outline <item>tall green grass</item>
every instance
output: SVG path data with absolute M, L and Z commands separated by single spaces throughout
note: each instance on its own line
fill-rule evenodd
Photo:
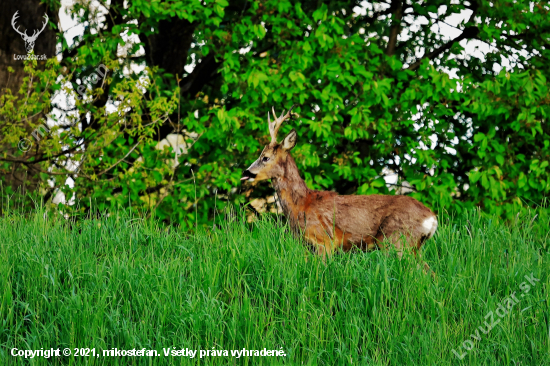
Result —
M 380 252 L 341 254 L 323 262 L 313 255 L 306 256 L 304 247 L 288 233 L 288 228 L 267 218 L 248 225 L 240 215 L 226 215 L 219 229 L 188 233 L 122 213 L 69 225 L 64 219 L 38 212 L 30 217 L 15 214 L 0 218 L 0 365 L 188 365 L 198 363 L 212 365 L 244 364 L 335 365 L 353 364 L 376 365 L 543 365 L 550 364 L 549 253 L 548 217 L 518 217 L 516 222 L 505 224 L 497 219 L 484 218 L 476 212 L 452 219 L 442 217 L 436 236 L 425 244 L 424 257 L 436 274 L 435 278 L 424 274 L 413 257 L 406 254 L 403 260 Z M 13 347 L 23 350 L 58 348 L 96 348 L 96 353 L 111 349 L 157 349 L 161 357 L 61 357 L 27 359 L 10 355 Z M 225 350 L 284 350 L 285 357 L 195 357 L 164 357 L 163 348 Z M 490 319 L 485 316 L 514 292 L 519 301 L 493 329 L 474 340 L 471 336 Z M 539 281 L 526 292 L 519 288 L 531 273 Z M 474 347 L 468 352 L 461 346 L 466 339 L 472 341 Z M 460 355 L 467 353 L 461 361 L 453 351 Z

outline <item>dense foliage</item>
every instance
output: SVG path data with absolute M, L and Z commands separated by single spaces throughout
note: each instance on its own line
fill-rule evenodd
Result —
M 160 218 L 191 225 L 212 219 L 214 204 L 243 203 L 250 197 L 267 195 L 268 184 L 240 187 L 240 172 L 257 157 L 267 138 L 266 113 L 273 105 L 279 112 L 295 103 L 299 118 L 283 126 L 281 135 L 296 127 L 300 139 L 293 153 L 309 188 L 336 190 L 343 194 L 391 193 L 395 187 L 384 183 L 385 174 L 398 174 L 398 186 L 408 182 L 412 187 L 410 194 L 438 210 L 458 210 L 479 205 L 487 212 L 512 217 L 519 208 L 542 204 L 550 191 L 550 128 L 548 124 L 550 62 L 550 8 L 546 2 L 486 1 L 398 1 L 369 3 L 300 1 L 145 1 L 133 0 L 104 3 L 105 16 L 86 2 L 76 4 L 72 14 L 87 25 L 82 36 L 70 46 L 64 41 L 61 62 L 52 61 L 45 72 L 28 70 L 35 77 L 17 93 L 6 93 L 0 101 L 3 145 L 13 146 L 3 152 L 1 169 L 6 174 L 17 170 L 38 178 L 44 190 L 52 192 L 61 187 L 70 198 L 74 192 L 82 209 L 91 204 L 103 208 L 129 203 L 154 211 Z M 74 95 L 82 80 L 101 64 L 110 65 L 108 76 L 64 115 L 77 122 L 68 127 L 64 121 L 29 151 L 19 152 L 14 146 L 44 121 L 30 117 L 50 112 L 50 90 L 63 88 Z M 436 30 L 454 16 L 465 18 L 455 26 L 458 36 L 449 40 Z M 470 40 L 491 45 L 485 56 L 465 55 L 463 45 Z M 133 65 L 148 66 L 123 77 Z M 75 188 L 64 186 L 66 177 L 74 178 Z M 172 150 L 166 141 L 177 141 L 183 146 Z M 512 61 L 508 68 L 501 68 L 504 59 Z M 53 8 L 58 4 L 53 0 L 45 1 Z M 12 194 L 8 186 L 2 194 Z

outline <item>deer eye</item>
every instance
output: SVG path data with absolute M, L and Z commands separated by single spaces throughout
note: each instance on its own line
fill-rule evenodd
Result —
M 264 156 L 262 159 L 262 162 L 266 162 L 269 161 L 269 157 Z

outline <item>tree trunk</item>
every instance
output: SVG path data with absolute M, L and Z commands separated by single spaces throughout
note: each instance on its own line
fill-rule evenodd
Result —
M 12 20 L 16 12 L 15 27 L 22 33 L 31 36 L 36 33 L 36 38 L 34 42 L 34 55 L 44 55 L 48 58 L 56 57 L 55 53 L 57 40 L 55 31 L 48 25 L 38 34 L 43 27 L 45 20 L 44 16 L 47 12 L 50 22 L 58 24 L 58 9 L 49 9 L 38 0 L 1 0 L 0 5 L 0 96 L 6 93 L 6 88 L 10 89 L 12 94 L 17 95 L 24 78 L 24 60 L 16 59 L 16 55 L 27 56 L 26 44 L 22 36 L 12 27 Z M 0 179 L 4 189 L 23 192 L 37 189 L 38 179 L 28 175 L 27 170 L 19 164 L 11 164 L 7 166 L 0 164 Z M 0 146 L 0 149 L 13 155 L 18 147 Z M 44 68 L 46 61 L 38 61 L 38 68 Z M 34 116 L 34 120 L 40 118 L 44 115 Z M 9 66 L 13 69 L 12 73 L 8 72 Z
M 47 12 L 47 7 L 38 0 L 4 0 L 0 2 L 0 95 L 3 94 L 5 88 L 10 88 L 13 94 L 17 92 L 24 76 L 24 62 L 21 60 L 15 60 L 13 55 L 26 55 L 27 51 L 25 47 L 25 43 L 22 37 L 12 26 L 12 19 L 15 13 L 18 12 L 18 16 L 15 23 L 21 33 L 25 33 L 30 36 L 41 29 L 45 20 L 44 16 Z M 46 55 L 47 58 L 55 57 L 56 36 L 55 31 L 48 26 L 36 37 L 34 49 L 35 55 Z M 50 15 L 50 21 L 57 23 L 57 14 L 53 19 Z M 8 73 L 8 67 L 12 67 L 15 73 Z M 46 61 L 39 61 L 39 65 L 43 67 Z

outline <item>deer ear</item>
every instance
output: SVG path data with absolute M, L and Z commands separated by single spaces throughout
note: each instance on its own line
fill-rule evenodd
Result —
M 282 146 L 284 150 L 289 151 L 296 145 L 297 139 L 297 134 L 295 130 L 293 128 L 290 133 L 286 136 L 282 143 Z

